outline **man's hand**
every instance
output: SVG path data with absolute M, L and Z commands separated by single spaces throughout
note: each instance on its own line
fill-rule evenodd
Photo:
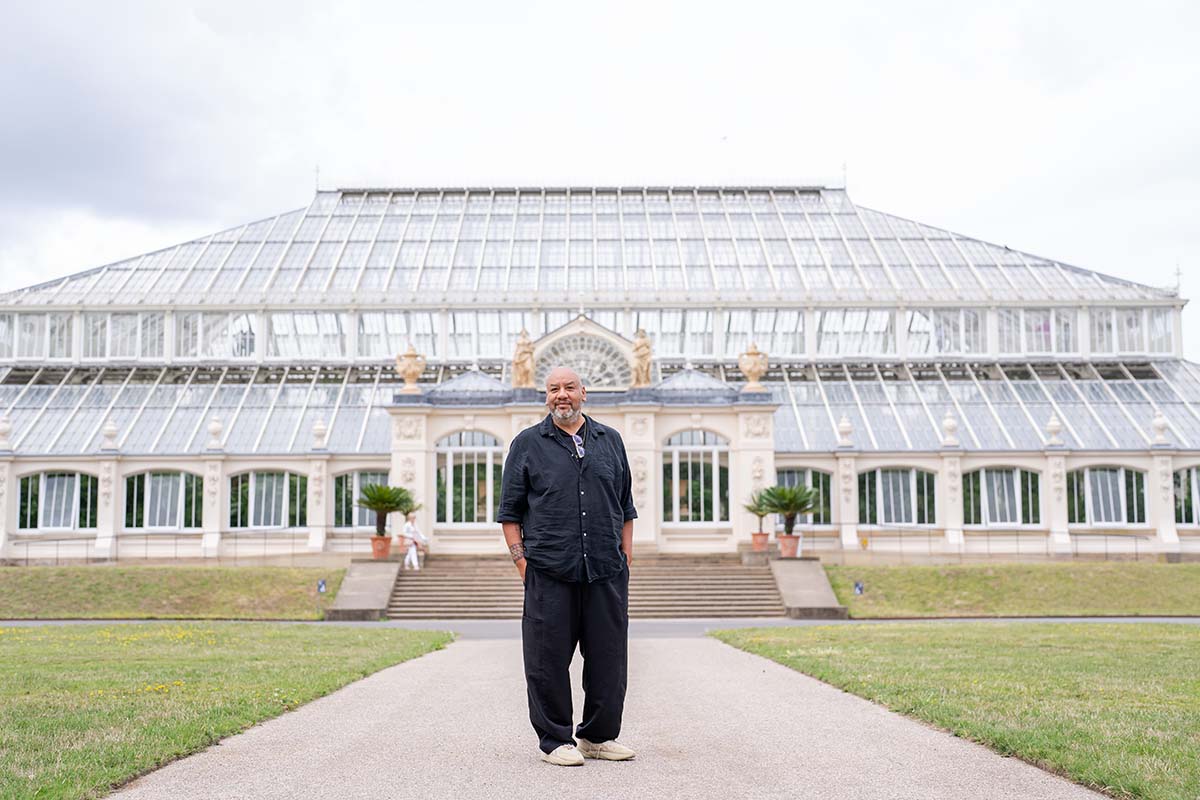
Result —
M 516 563 L 520 576 L 522 582 L 523 584 L 525 580 L 526 568 L 527 563 L 525 558 L 520 558 Z
M 632 564 L 632 554 L 631 549 L 622 549 L 623 554 L 624 552 L 627 567 L 630 567 Z

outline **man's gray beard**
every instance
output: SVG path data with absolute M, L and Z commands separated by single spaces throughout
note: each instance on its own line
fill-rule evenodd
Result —
M 557 421 L 568 423 L 574 422 L 582 414 L 582 408 L 572 408 L 567 411 L 562 411 L 556 407 L 551 410 L 553 418 Z

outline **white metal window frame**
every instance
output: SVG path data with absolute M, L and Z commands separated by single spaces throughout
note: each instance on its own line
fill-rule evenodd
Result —
M 1044 522 L 1030 523 L 1022 523 L 1025 509 L 1025 500 L 1021 487 L 1021 472 L 1029 472 L 1037 482 L 1039 506 L 1037 510 L 1039 520 L 1046 519 L 1040 507 L 1041 496 L 1041 475 L 1038 471 L 1017 467 L 983 467 L 963 473 L 964 482 L 969 475 L 978 474 L 980 478 L 980 510 L 982 523 L 969 523 L 964 520 L 964 529 L 1006 529 L 1044 530 L 1047 526 Z M 987 472 L 1006 472 L 1012 475 L 1015 499 L 1015 514 L 1016 522 L 1000 522 L 991 520 L 990 507 L 990 486 L 986 476 Z M 963 493 L 965 497 L 965 485 L 964 484 Z
M 1176 523 L 1178 527 L 1195 528 L 1200 527 L 1200 503 L 1197 502 L 1200 497 L 1200 467 L 1193 466 L 1175 470 L 1173 476 L 1173 498 L 1176 505 L 1180 502 L 1176 489 L 1179 482 L 1178 476 L 1182 473 L 1186 475 L 1186 480 L 1192 503 L 1192 520 L 1180 520 L 1176 517 Z
M 45 361 L 64 362 L 73 360 L 76 350 L 76 333 L 75 314 L 71 312 L 5 312 L 3 316 L 10 317 L 11 345 L 4 348 L 11 351 L 9 355 L 0 357 L 18 362 L 35 361 Z M 65 346 L 65 352 L 51 350 L 55 329 L 54 321 L 58 322 L 60 326 L 65 324 L 65 337 L 60 336 Z M 38 328 L 35 342 L 31 345 L 26 340 L 23 326 L 26 321 L 34 321 Z M 30 348 L 28 352 L 24 352 L 26 347 Z
M 161 311 L 136 312 L 132 311 L 116 312 L 89 312 L 82 314 L 80 326 L 80 361 L 84 363 L 114 361 L 163 362 L 167 360 L 166 313 Z M 115 355 L 113 345 L 113 317 L 123 317 L 131 316 L 135 319 L 134 348 L 134 355 Z M 104 319 L 103 353 L 88 355 L 92 322 L 97 319 Z M 157 317 L 158 331 L 158 345 L 157 352 L 147 353 L 146 327 L 149 320 Z
M 1089 309 L 1090 322 L 1088 333 L 1091 353 L 1095 355 L 1120 356 L 1169 355 L 1175 353 L 1174 318 L 1174 309 L 1161 307 L 1111 306 L 1107 307 L 1094 307 Z M 1121 330 L 1122 320 L 1136 318 L 1138 323 L 1137 335 L 1139 341 L 1135 347 L 1122 347 L 1123 338 Z M 1153 327 L 1160 320 L 1165 327 L 1166 336 L 1164 349 L 1157 349 L 1152 346 Z M 1102 338 L 1107 338 L 1109 346 L 1103 346 Z
M 342 473 L 334 476 L 335 488 L 331 505 L 333 506 L 333 527 L 337 530 L 366 529 L 375 530 L 374 512 L 359 506 L 356 501 L 361 495 L 362 489 L 368 485 L 389 485 L 389 472 L 385 469 L 361 469 Z M 337 519 L 338 511 L 336 504 L 337 491 L 336 486 L 338 482 L 345 482 L 348 478 L 350 484 L 349 489 L 351 524 L 347 526 L 339 524 Z M 367 480 L 367 476 L 382 476 L 382 480 Z
M 23 498 L 18 491 L 17 504 L 18 523 L 17 532 L 25 531 L 37 531 L 60 532 L 80 530 L 93 530 L 97 526 L 81 527 L 79 523 L 79 517 L 81 498 L 81 491 L 84 477 L 97 478 L 89 473 L 64 470 L 50 470 L 20 476 L 17 480 L 18 488 L 23 488 L 22 483 L 25 478 L 36 477 L 38 481 L 37 528 L 20 528 L 19 516 Z M 47 476 L 58 476 L 63 475 L 72 477 L 73 485 L 69 496 L 70 509 L 61 509 L 67 511 L 71 524 L 50 526 L 45 524 L 47 504 Z
M 932 308 L 910 309 L 905 312 L 906 354 L 919 356 L 982 355 L 988 353 L 987 330 L 987 317 L 985 308 Z M 947 347 L 942 345 L 947 320 L 956 321 L 957 347 Z M 928 335 L 928 347 L 920 351 L 914 350 L 913 343 L 918 337 Z M 928 330 L 915 330 L 913 325 L 923 318 L 928 325 Z
M 1079 327 L 1079 309 L 1075 307 L 1049 307 L 1045 308 L 1001 308 L 997 317 L 997 332 L 996 353 L 1000 355 L 1032 355 L 1036 356 L 1065 355 L 1077 355 L 1080 351 L 1081 333 Z M 1048 328 L 1045 334 L 1049 339 L 1047 348 L 1035 341 L 1029 329 L 1031 314 L 1046 314 Z M 1060 324 L 1064 321 L 1069 322 L 1073 345 L 1071 349 L 1060 347 Z M 1010 321 L 1016 326 L 1015 336 L 1004 328 Z
M 671 518 L 662 520 L 662 526 L 673 528 L 696 528 L 731 527 L 731 517 L 728 501 L 723 510 L 726 516 L 720 519 L 722 488 L 728 498 L 729 484 L 722 486 L 720 469 L 723 456 L 728 480 L 730 446 L 728 440 L 713 432 L 695 429 L 691 431 L 681 431 L 667 438 L 662 451 L 663 465 L 670 463 L 672 468 L 670 511 Z M 680 456 L 690 457 L 694 455 L 701 455 L 701 504 L 703 505 L 704 484 L 703 477 L 703 459 L 706 455 L 712 464 L 715 483 L 713 494 L 712 520 L 680 520 L 680 506 L 679 486 L 680 476 Z M 676 444 L 671 441 L 679 436 L 691 432 L 710 434 L 714 441 L 708 444 Z
M 277 311 L 265 315 L 266 360 L 292 362 L 298 359 L 346 361 L 350 353 L 349 332 L 352 315 L 333 311 L 315 310 Z
M 433 526 L 437 529 L 493 529 L 498 523 L 494 522 L 499 500 L 495 493 L 494 480 L 492 476 L 494 467 L 503 465 L 504 446 L 491 434 L 481 433 L 495 444 L 455 445 L 447 443 L 464 432 L 457 432 L 440 439 L 435 446 L 435 475 L 444 466 L 446 470 L 445 508 L 435 509 Z M 455 461 L 460 459 L 462 464 L 471 463 L 479 467 L 478 456 L 483 456 L 483 461 L 486 489 L 486 513 L 485 520 L 472 522 L 453 522 L 454 472 Z M 439 514 L 445 514 L 445 521 L 438 521 Z M 466 470 L 461 477 L 466 481 Z M 444 455 L 446 464 L 441 464 Z M 467 461 L 468 456 L 472 457 L 472 461 Z
M 1148 500 L 1146 494 L 1146 472 L 1122 466 L 1108 465 L 1093 465 L 1068 471 L 1068 478 L 1071 473 L 1083 472 L 1085 522 L 1068 523 L 1068 527 L 1074 529 L 1097 528 L 1128 528 L 1149 529 L 1149 513 Z M 1117 508 L 1121 516 L 1121 520 L 1105 522 L 1096 520 L 1094 511 L 1096 507 L 1094 503 L 1092 474 L 1092 470 L 1116 470 L 1118 474 L 1117 486 L 1118 502 Z M 1126 520 L 1127 515 L 1126 472 L 1133 472 L 1142 476 L 1140 482 L 1143 504 L 1147 521 L 1139 522 L 1130 522 Z
M 261 358 L 265 349 L 263 344 L 264 338 L 263 315 L 250 311 L 213 309 L 209 310 L 177 310 L 174 314 L 174 332 L 173 359 L 182 362 L 226 361 L 251 362 Z M 185 337 L 185 325 L 190 335 Z M 244 323 L 241 330 L 238 323 Z
M 143 526 L 122 525 L 124 530 L 149 531 L 198 531 L 202 529 L 203 511 L 203 488 L 201 475 L 184 471 L 164 470 L 152 470 L 125 475 L 126 487 L 129 481 L 140 477 L 144 479 L 141 499 Z M 154 476 L 175 478 L 177 485 L 176 490 L 178 494 L 175 503 L 175 525 L 151 525 L 151 483 Z M 199 487 L 200 503 L 198 524 L 191 526 L 184 526 L 186 503 L 186 479 L 188 475 L 202 483 Z M 121 518 L 124 523 L 128 512 L 126 507 L 126 514 Z M 128 489 L 126 489 L 126 499 L 128 496 Z
M 307 475 L 287 470 L 252 470 L 228 476 L 229 504 L 225 517 L 231 530 L 279 530 L 290 529 L 289 521 L 295 500 L 292 496 L 292 475 L 307 480 Z M 282 476 L 283 486 L 281 504 L 279 508 L 280 524 L 254 524 L 258 510 L 258 484 L 260 475 Z M 247 525 L 234 525 L 231 517 L 235 499 L 233 488 L 234 479 L 249 478 L 247 505 Z M 308 527 L 307 520 L 304 526 L 295 526 L 296 530 Z
M 875 473 L 875 496 L 872 500 L 875 508 L 876 523 L 858 522 L 859 527 L 868 529 L 897 528 L 908 528 L 927 529 L 936 527 L 938 520 L 938 505 L 936 495 L 937 474 L 932 471 L 914 467 L 881 467 L 859 473 L 860 479 L 863 474 Z M 885 509 L 883 472 L 907 471 L 909 498 L 909 509 L 913 522 L 900 522 L 883 520 Z M 931 522 L 917 523 L 918 514 L 917 476 L 919 472 L 933 477 L 933 512 Z
M 834 529 L 836 525 L 835 517 L 836 507 L 833 496 L 833 475 L 829 471 L 812 468 L 783 466 L 776 469 L 776 485 L 792 486 L 797 484 L 788 482 L 782 479 L 783 473 L 800 473 L 802 485 L 808 488 L 814 488 L 813 481 L 814 475 L 820 475 L 827 478 L 830 485 L 829 497 L 830 523 L 812 523 L 812 514 L 800 515 L 796 521 L 796 527 L 815 530 L 823 530 Z M 775 530 L 780 531 L 784 529 L 783 519 L 781 515 L 777 515 Z

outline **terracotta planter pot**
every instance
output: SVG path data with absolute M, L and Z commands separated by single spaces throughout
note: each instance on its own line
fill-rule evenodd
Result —
M 799 536 L 794 535 L 779 534 L 777 537 L 779 545 L 780 558 L 793 558 L 797 557 L 799 542 Z
M 381 560 L 387 559 L 390 555 L 391 543 L 391 537 L 385 536 L 371 536 L 372 555 L 374 559 Z
M 752 534 L 752 552 L 766 552 L 768 548 L 769 533 L 758 533 L 756 532 Z

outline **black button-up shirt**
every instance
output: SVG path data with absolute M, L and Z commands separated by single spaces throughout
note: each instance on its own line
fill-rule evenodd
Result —
M 623 524 L 637 516 L 631 497 L 631 476 L 624 444 L 618 432 L 586 416 L 583 431 L 585 456 L 580 460 L 569 435 L 557 428 L 548 414 L 541 423 L 523 431 L 513 439 L 504 467 L 501 496 L 497 521 L 521 524 L 528 565 L 561 580 L 591 582 L 612 577 L 624 569 L 624 557 L 620 549 Z

